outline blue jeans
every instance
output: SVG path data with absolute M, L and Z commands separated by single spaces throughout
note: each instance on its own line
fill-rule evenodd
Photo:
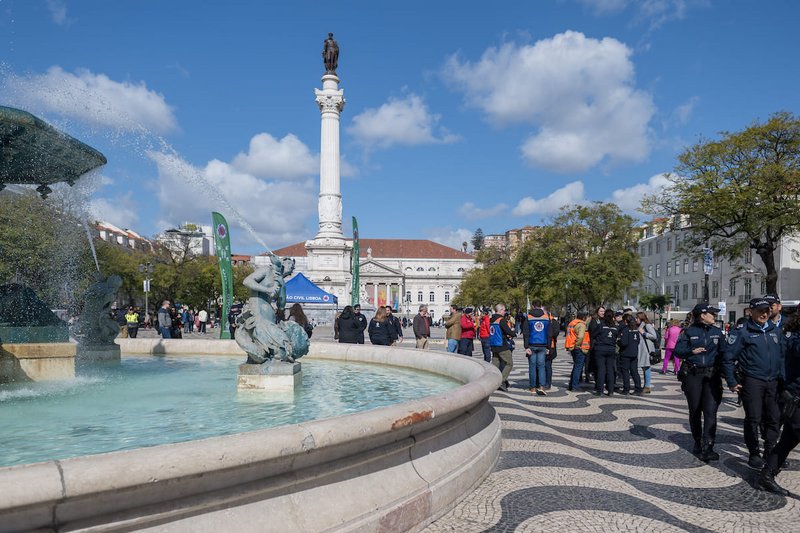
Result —
M 492 362 L 492 355 L 488 337 L 480 339 L 484 360 L 485 362 L 490 363 Z
M 545 347 L 531 347 L 531 354 L 529 357 L 529 384 L 530 388 L 544 387 L 546 383 L 545 367 L 547 348 Z
M 447 339 L 447 351 L 451 353 L 456 353 L 458 349 L 458 345 L 459 341 L 454 339 Z
M 171 332 L 169 327 L 161 326 L 160 327 L 160 331 L 163 339 L 171 339 Z
M 586 359 L 586 354 L 581 349 L 577 348 L 572 350 L 572 355 L 574 359 L 574 364 L 571 376 L 570 387 L 573 391 L 577 391 L 580 381 L 580 379 Z
M 552 359 L 545 359 L 545 383 L 544 388 L 550 388 L 552 384 L 552 372 L 553 374 L 552 365 Z
M 652 367 L 648 366 L 644 368 L 644 387 L 651 387 L 651 368 Z

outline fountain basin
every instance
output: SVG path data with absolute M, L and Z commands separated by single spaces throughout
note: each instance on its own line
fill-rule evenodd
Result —
M 465 384 L 442 394 L 351 415 L 228 436 L 0 469 L 0 486 L 9 487 L 0 503 L 0 532 L 40 528 L 101 530 L 157 528 L 161 530 L 247 530 L 270 531 L 375 530 L 404 531 L 421 527 L 449 509 L 467 491 L 482 480 L 493 468 L 500 451 L 500 421 L 487 399 L 500 383 L 500 373 L 482 361 L 432 351 L 314 342 L 307 358 L 373 363 L 418 369 L 450 376 Z M 201 341 L 149 339 L 119 340 L 123 353 L 198 353 L 196 344 L 203 344 L 207 352 L 243 354 L 234 341 Z
M 70 342 L 51 342 L 49 343 L 34 343 L 6 344 L 0 345 L 0 383 L 12 381 L 17 382 L 61 380 L 75 378 L 75 361 L 77 344 Z

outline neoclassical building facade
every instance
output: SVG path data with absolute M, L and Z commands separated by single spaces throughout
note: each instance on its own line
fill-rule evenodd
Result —
M 382 305 L 391 305 L 399 316 L 414 317 L 421 303 L 427 305 L 434 320 L 438 320 L 449 308 L 450 302 L 457 292 L 464 274 L 476 266 L 473 255 L 427 240 L 385 239 L 360 239 L 359 269 L 360 277 L 360 303 L 364 309 L 370 310 Z M 339 308 L 350 303 L 351 298 L 352 276 L 348 270 L 343 276 L 337 276 L 327 269 L 313 268 L 316 263 L 313 249 L 309 249 L 305 241 L 273 251 L 277 255 L 295 258 L 296 264 L 295 270 L 302 272 L 318 286 L 339 297 Z M 348 241 L 342 264 L 351 265 L 352 241 Z M 263 262 L 267 257 L 257 256 L 256 264 Z

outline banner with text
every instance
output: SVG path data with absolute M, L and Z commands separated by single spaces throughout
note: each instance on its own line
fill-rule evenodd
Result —
M 233 294 L 233 279 L 229 227 L 227 221 L 220 213 L 212 212 L 212 226 L 214 229 L 214 238 L 219 267 L 220 268 L 223 304 L 223 308 L 220 318 L 220 339 L 230 339 L 230 333 L 227 324 L 228 316 L 231 307 Z

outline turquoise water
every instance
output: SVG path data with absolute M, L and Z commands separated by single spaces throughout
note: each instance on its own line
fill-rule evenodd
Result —
M 386 366 L 316 360 L 302 361 L 303 385 L 294 392 L 272 396 L 254 392 L 237 393 L 236 378 L 240 358 L 218 357 L 125 357 L 119 365 L 103 366 L 69 381 L 28 384 L 0 385 L 0 467 L 178 442 L 255 430 L 352 413 L 440 393 L 458 386 L 458 382 L 441 376 Z

